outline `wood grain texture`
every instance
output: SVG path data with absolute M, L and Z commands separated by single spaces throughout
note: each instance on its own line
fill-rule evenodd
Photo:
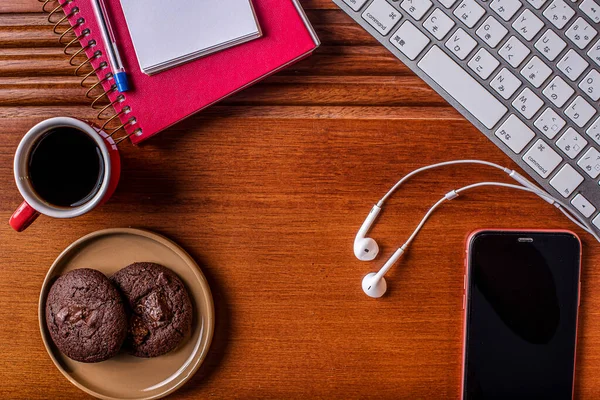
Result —
M 303 0 L 306 10 L 324 44 L 312 57 L 198 115 L 179 124 L 138 148 L 122 145 L 123 177 L 115 196 L 108 204 L 76 220 L 52 220 L 43 216 L 27 231 L 18 235 L 5 223 L 0 226 L 0 399 L 87 398 L 53 367 L 42 345 L 37 320 L 38 295 L 45 273 L 58 254 L 75 239 L 98 229 L 130 226 L 154 230 L 180 243 L 199 262 L 214 291 L 217 319 L 215 338 L 208 358 L 194 378 L 171 398 L 319 398 L 438 399 L 459 397 L 462 312 L 463 259 L 466 235 L 483 227 L 575 229 L 584 242 L 583 286 L 577 362 L 576 395 L 583 400 L 600 397 L 600 296 L 599 245 L 541 200 L 501 189 L 476 191 L 439 209 L 401 262 L 389 275 L 390 294 L 377 302 L 366 298 L 360 289 L 361 276 L 374 269 L 408 236 L 426 209 L 448 190 L 475 181 L 504 178 L 499 172 L 470 167 L 443 170 L 419 176 L 391 199 L 371 235 L 383 246 L 379 262 L 361 263 L 352 254 L 353 237 L 371 207 L 402 174 L 422 165 L 455 158 L 480 158 L 515 167 L 498 149 L 328 0 Z M 6 222 L 20 200 L 12 175 L 13 153 L 22 135 L 35 123 L 49 117 L 65 115 L 91 119 L 95 115 L 54 37 L 36 0 L 1 1 L 0 7 L 0 219 Z

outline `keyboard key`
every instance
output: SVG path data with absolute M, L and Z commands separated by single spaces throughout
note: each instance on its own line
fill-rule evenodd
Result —
M 441 40 L 445 37 L 455 24 L 455 22 L 442 11 L 437 7 L 430 16 L 424 21 L 423 26 L 432 34 L 439 40 Z
M 521 85 L 521 81 L 507 69 L 503 68 L 489 84 L 505 99 L 509 99 L 516 91 Z
M 509 64 L 515 68 L 519 66 L 531 51 L 518 39 L 514 36 L 511 36 L 507 42 L 500 48 L 499 53 L 502 58 L 509 62 Z
M 490 8 L 496 12 L 500 17 L 506 21 L 509 21 L 517 11 L 521 8 L 522 4 L 519 0 L 495 0 L 490 4 Z
M 369 0 L 344 0 L 344 1 L 349 7 L 355 11 L 357 11 Z
M 599 229 L 600 229 L 600 214 L 596 216 L 592 221 L 593 224 Z
M 546 143 L 542 139 L 538 139 L 534 145 L 528 150 L 522 158 L 535 172 L 543 178 L 547 178 L 563 160 L 561 156 Z
M 418 63 L 418 67 L 441 87 L 445 91 L 459 103 L 474 117 L 489 129 L 493 128 L 507 111 L 507 108 L 499 101 L 485 88 L 480 84 L 464 70 L 443 51 L 438 47 L 434 45 Z
M 600 173 L 600 152 L 594 148 L 592 146 L 583 156 L 577 163 L 591 178 L 596 179 Z
M 598 40 L 590 49 L 587 54 L 599 67 L 600 65 L 600 40 Z
M 575 124 L 581 128 L 586 125 L 589 120 L 593 117 L 596 111 L 583 97 L 577 96 L 564 112 Z
M 458 0 L 438 0 L 443 6 L 447 8 L 451 8 Z
M 453 52 L 459 59 L 464 60 L 470 52 L 474 49 L 477 44 L 478 43 L 461 28 L 460 28 L 446 41 L 445 46 Z
M 600 22 L 600 6 L 593 0 L 584 0 L 579 6 L 579 7 L 593 22 L 598 23 Z
M 565 164 L 561 169 L 550 181 L 550 185 L 554 187 L 563 197 L 568 198 L 583 181 L 584 179 L 571 165 Z
M 420 20 L 431 7 L 432 7 L 433 3 L 429 0 L 404 0 L 401 4 L 401 8 L 403 9 L 416 20 Z
M 581 152 L 588 142 L 572 128 L 568 128 L 567 130 L 556 143 L 557 147 L 563 151 L 569 158 L 573 159 Z
M 583 215 L 588 218 L 597 210 L 582 194 L 577 194 L 571 202 L 572 205 Z
M 498 60 L 491 55 L 487 50 L 481 48 L 469 62 L 468 66 L 474 71 L 483 79 L 487 79 L 491 74 L 498 66 L 500 64 Z
M 549 29 L 542 36 L 535 44 L 536 49 L 546 58 L 550 61 L 554 61 L 566 46 L 566 42 L 559 37 L 555 32 Z
M 597 71 L 592 69 L 588 73 L 578 85 L 580 89 L 594 101 L 598 101 L 600 98 L 600 73 Z
M 368 22 L 373 28 L 383 35 L 387 35 L 401 18 L 401 14 L 397 10 L 384 0 L 375 0 L 366 8 L 361 17 Z
M 538 57 L 534 55 L 521 71 L 521 75 L 525 77 L 534 87 L 538 88 L 545 82 L 552 72 L 552 70 Z
M 581 49 L 586 48 L 592 39 L 597 35 L 597 31 L 587 22 L 583 18 L 579 17 L 568 29 L 565 34 L 575 45 Z
M 405 21 L 396 32 L 392 35 L 390 40 L 392 44 L 411 60 L 415 60 L 418 55 L 420 54 L 429 43 L 430 39 L 425 35 L 409 21 Z
M 530 10 L 526 9 L 516 18 L 512 25 L 513 29 L 514 29 L 524 38 L 528 41 L 531 41 L 535 36 L 544 26 L 544 22 L 535 15 Z
M 458 17 L 468 28 L 473 28 L 480 18 L 485 14 L 485 10 L 474 0 L 462 0 L 461 4 L 454 10 L 454 15 Z
M 589 65 L 583 58 L 572 49 L 570 49 L 566 54 L 559 62 L 557 66 L 568 78 L 574 81 L 578 78 Z
M 503 141 L 511 150 L 517 154 L 519 154 L 535 136 L 535 133 L 516 116 L 512 113 L 507 120 L 496 130 L 495 135 Z
M 542 100 L 533 92 L 529 88 L 525 88 L 515 99 L 512 103 L 513 107 L 519 111 L 526 119 L 531 119 L 534 115 L 544 104 Z
M 543 14 L 553 25 L 559 29 L 562 29 L 573 16 L 576 12 L 568 5 L 562 0 L 555 0 L 544 10 Z
M 539 9 L 545 4 L 547 0 L 527 0 L 535 9 Z
M 501 40 L 505 37 L 508 32 L 508 30 L 493 17 L 489 16 L 485 21 L 478 29 L 476 33 L 481 39 L 491 47 L 495 48 Z
M 586 134 L 599 145 L 600 145 L 600 117 L 598 117 L 586 131 Z
M 534 124 L 544 135 L 550 139 L 553 139 L 558 133 L 566 124 L 565 120 L 561 117 L 555 111 L 548 107 L 537 119 Z
M 543 91 L 543 93 L 547 98 L 551 100 L 553 104 L 560 108 L 564 105 L 569 98 L 573 95 L 574 91 L 569 84 L 566 83 L 563 79 L 558 76 L 557 75 Z

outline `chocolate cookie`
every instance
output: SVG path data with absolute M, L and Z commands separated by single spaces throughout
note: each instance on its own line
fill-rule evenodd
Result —
M 117 272 L 110 280 L 120 289 L 128 304 L 129 322 L 129 329 L 124 348 L 134 355 L 140 357 L 155 357 L 166 353 L 174 349 L 191 330 L 192 318 L 192 307 L 187 291 L 178 276 L 172 271 L 158 264 L 145 262 L 139 262 L 130 265 Z
M 127 320 L 123 301 L 119 293 L 106 276 L 100 272 L 92 269 L 76 269 L 56 279 L 49 291 L 46 301 L 46 322 L 51 338 L 60 351 L 73 360 L 89 363 L 103 361 L 116 355 L 124 342 L 127 332 Z

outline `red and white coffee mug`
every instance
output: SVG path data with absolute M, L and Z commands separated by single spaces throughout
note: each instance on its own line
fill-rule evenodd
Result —
M 24 230 L 41 214 L 56 218 L 73 218 L 85 214 L 108 200 L 115 191 L 120 177 L 121 167 L 119 152 L 117 146 L 112 138 L 98 127 L 78 119 L 67 117 L 58 117 L 43 121 L 33 127 L 22 139 L 15 153 L 14 166 L 14 173 L 17 187 L 24 200 L 11 217 L 9 222 L 12 228 L 19 232 Z M 84 203 L 75 207 L 60 207 L 49 203 L 39 196 L 32 186 L 29 173 L 29 163 L 32 151 L 37 142 L 48 132 L 62 127 L 74 128 L 88 135 L 96 144 L 101 152 L 104 172 L 102 181 L 98 190 L 91 198 Z

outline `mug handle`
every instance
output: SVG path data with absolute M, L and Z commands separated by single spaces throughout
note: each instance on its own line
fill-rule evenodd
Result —
M 33 208 L 26 202 L 24 201 L 16 210 L 12 215 L 9 221 L 10 226 L 17 232 L 21 232 L 31 225 L 37 218 L 41 214 Z

